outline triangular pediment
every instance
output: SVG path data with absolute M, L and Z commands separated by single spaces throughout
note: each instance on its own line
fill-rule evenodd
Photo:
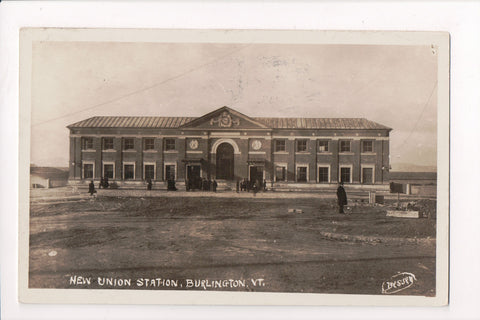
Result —
M 182 128 L 220 129 L 226 129 L 230 130 L 235 129 L 270 129 L 265 124 L 261 123 L 256 120 L 228 107 L 224 106 L 192 121 L 189 122 L 182 126 Z

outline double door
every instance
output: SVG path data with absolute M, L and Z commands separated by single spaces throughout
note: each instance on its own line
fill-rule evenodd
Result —
M 261 184 L 263 183 L 264 177 L 264 167 L 262 166 L 251 166 L 250 168 L 250 172 L 249 179 L 252 183 L 256 181 L 257 181 Z

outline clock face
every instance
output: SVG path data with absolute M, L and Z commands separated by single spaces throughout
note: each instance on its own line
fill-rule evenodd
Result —
M 257 140 L 254 140 L 252 143 L 252 149 L 257 150 L 259 150 L 260 149 L 262 145 L 261 141 Z
M 193 149 L 197 149 L 198 147 L 198 140 L 191 140 L 189 144 L 190 148 Z

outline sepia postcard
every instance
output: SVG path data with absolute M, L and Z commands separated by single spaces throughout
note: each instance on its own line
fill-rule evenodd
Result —
M 232 30 L 77 29 L 27 28 L 20 31 L 20 80 L 19 301 L 26 303 L 202 304 L 219 305 L 363 305 L 439 306 L 448 304 L 449 276 L 449 33 L 440 32 Z

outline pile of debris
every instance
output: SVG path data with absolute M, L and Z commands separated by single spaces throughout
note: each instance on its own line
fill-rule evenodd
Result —
M 396 210 L 391 210 L 387 211 L 387 216 L 403 217 L 412 218 L 421 218 L 436 219 L 436 201 L 427 199 L 421 199 L 407 202 L 400 202 L 395 209 Z

